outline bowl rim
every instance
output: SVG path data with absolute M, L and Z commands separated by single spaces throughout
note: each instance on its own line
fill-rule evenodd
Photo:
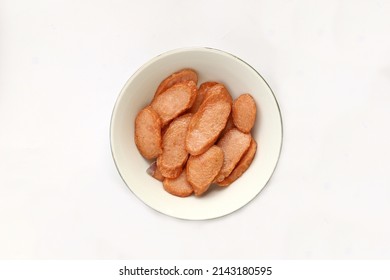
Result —
M 218 219 L 227 216 L 236 212 L 253 201 L 257 197 L 258 197 L 268 185 L 275 172 L 280 160 L 282 151 L 284 137 L 283 118 L 279 103 L 272 89 L 266 80 L 257 70 L 244 60 L 237 56 L 229 52 L 217 48 L 209 47 L 183 47 L 181 48 L 172 49 L 161 53 L 155 56 L 144 63 L 129 77 L 124 85 L 121 89 L 112 109 L 109 130 L 109 138 L 111 154 L 117 171 L 128 190 L 130 190 L 142 203 L 160 214 L 176 219 L 190 221 L 201 221 Z M 128 184 L 124 178 L 121 172 L 114 154 L 113 145 L 113 124 L 118 105 L 124 94 L 125 90 L 137 74 L 160 58 L 174 54 L 183 52 L 198 51 L 205 51 L 205 50 L 229 56 L 240 61 L 252 69 L 265 83 L 269 89 L 276 104 L 280 118 L 280 132 L 281 134 L 278 152 L 278 156 L 272 171 L 268 179 L 259 192 L 244 204 L 232 211 L 219 216 L 207 218 L 186 218 L 169 215 L 153 207 L 147 203 L 136 194 Z

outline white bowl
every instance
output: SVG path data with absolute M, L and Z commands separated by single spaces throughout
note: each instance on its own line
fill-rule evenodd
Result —
M 247 63 L 233 55 L 219 50 L 208 48 L 185 48 L 167 52 L 154 58 L 141 67 L 127 82 L 119 95 L 112 114 L 110 133 L 112 154 L 117 168 L 125 183 L 136 196 L 152 208 L 164 214 L 183 219 L 196 220 L 210 219 L 226 215 L 244 206 L 255 197 L 264 187 L 271 177 L 279 159 L 282 142 L 282 122 L 279 107 L 272 91 L 260 74 Z M 236 181 L 227 188 L 213 187 L 202 197 L 191 196 L 186 198 L 179 198 L 168 193 L 162 188 L 162 183 L 149 176 L 146 171 L 150 163 L 141 156 L 134 142 L 134 121 L 137 114 L 142 108 L 149 104 L 159 83 L 170 74 L 184 68 L 192 68 L 198 72 L 199 80 L 198 85 L 206 81 L 218 81 L 224 83 L 234 99 L 243 93 L 251 93 L 257 103 L 257 118 L 252 134 L 258 145 L 257 153 L 249 169 Z

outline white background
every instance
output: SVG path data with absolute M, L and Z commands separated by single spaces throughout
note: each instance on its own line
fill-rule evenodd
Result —
M 199 259 L 206 258 L 233 259 L 254 258 L 281 259 L 365 259 L 390 258 L 390 125 L 390 1 L 281 1 L 150 1 L 109 0 L 93 1 L 28 1 L 0 0 L 0 258 L 65 259 Z M 280 162 L 270 182 L 257 198 L 241 210 L 220 219 L 196 222 L 175 219 L 156 212 L 137 199 L 121 180 L 111 157 L 109 141 L 109 123 L 115 101 L 126 80 L 145 62 L 164 51 L 187 46 L 210 46 L 230 52 L 244 59 L 260 72 L 273 89 L 281 107 L 284 125 L 284 141 Z

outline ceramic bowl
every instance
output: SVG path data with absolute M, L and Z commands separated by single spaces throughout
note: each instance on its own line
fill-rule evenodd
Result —
M 120 93 L 113 110 L 110 131 L 111 149 L 115 164 L 121 177 L 133 194 L 152 208 L 160 212 L 173 217 L 192 220 L 199 220 L 215 218 L 229 214 L 242 207 L 255 198 L 265 186 L 272 176 L 280 155 L 282 142 L 282 122 L 280 110 L 274 94 L 269 86 L 259 73 L 247 63 L 235 56 L 220 50 L 208 48 L 185 48 L 166 52 L 150 60 L 131 76 Z M 161 81 L 169 75 L 183 68 L 191 68 L 196 70 L 199 78 L 198 85 L 206 81 L 216 81 L 224 83 L 234 99 L 243 93 L 249 93 L 254 97 L 257 107 L 257 116 L 255 126 L 252 130 L 252 134 L 258 145 L 257 153 L 249 169 L 236 181 L 226 188 L 212 186 L 207 193 L 200 197 L 191 196 L 186 198 L 180 198 L 167 193 L 163 188 L 162 183 L 148 175 L 146 171 L 151 162 L 143 158 L 139 152 L 134 142 L 134 123 L 137 113 L 151 102 L 156 89 Z

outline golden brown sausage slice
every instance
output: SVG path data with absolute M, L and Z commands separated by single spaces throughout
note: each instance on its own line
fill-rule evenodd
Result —
M 157 164 L 157 166 L 161 173 L 164 178 L 172 178 L 170 179 L 176 178 L 180 175 L 183 169 L 183 167 L 181 166 L 174 169 L 172 168 L 164 168 L 161 164 L 161 159 L 162 158 L 158 157 L 156 162 Z
M 223 186 L 225 187 L 229 185 L 241 176 L 249 167 L 255 155 L 257 149 L 257 145 L 255 140 L 252 137 L 251 143 L 247 151 L 243 156 L 230 175 L 223 180 L 219 182 L 218 183 L 219 186 Z
M 164 92 L 158 96 L 152 101 L 151 106 L 157 113 L 160 116 L 163 126 L 169 123 L 173 119 L 181 114 L 192 106 L 194 101 L 195 101 L 197 88 L 196 89 L 196 84 L 192 81 L 187 81 L 185 82 L 177 83 Z
M 204 100 L 199 109 L 193 116 L 189 125 L 186 141 L 186 150 L 192 155 L 198 155 L 203 153 L 207 150 L 214 144 L 222 130 L 224 129 L 231 110 L 231 103 L 227 97 L 228 92 L 225 87 L 220 87 L 218 92 L 211 95 Z
M 205 93 L 205 95 L 204 100 L 211 96 L 212 95 L 217 93 L 218 95 L 221 91 L 229 101 L 231 104 L 233 101 L 233 100 L 230 94 L 224 85 L 220 83 L 216 83 L 216 84 L 210 87 Z
M 197 74 L 194 70 L 190 69 L 184 69 L 174 73 L 162 81 L 158 87 L 155 94 L 155 98 L 169 88 L 178 83 L 188 81 L 193 81 L 196 85 L 198 81 L 198 77 Z
M 157 166 L 156 162 L 153 162 L 149 167 L 147 170 L 147 172 L 149 175 L 162 182 L 165 178 L 164 177 L 161 173 L 158 167 Z
M 244 154 L 248 149 L 250 145 L 251 139 L 252 138 L 250 134 L 246 134 L 242 132 L 235 128 L 233 128 L 226 133 L 218 142 L 217 145 L 223 150 L 224 156 L 224 160 L 223 165 L 217 177 L 216 178 L 216 182 L 219 182 L 225 179 L 232 171 L 240 160 Z
M 186 161 L 188 157 L 188 153 L 185 147 L 185 142 L 188 128 L 192 115 L 193 114 L 187 114 L 173 120 L 170 124 L 163 137 L 162 142 L 162 154 L 158 157 L 157 162 L 158 168 L 163 176 L 169 178 L 175 178 L 179 176 L 181 172 L 182 168 Z
M 205 97 L 207 91 L 212 87 L 218 83 L 211 81 L 209 81 L 201 84 L 198 90 L 196 99 L 193 105 L 190 110 L 191 113 L 196 113 L 198 110 Z
M 189 196 L 193 193 L 193 189 L 192 187 L 187 180 L 186 173 L 185 169 L 180 175 L 180 176 L 174 179 L 172 179 L 168 178 L 164 179 L 163 184 L 164 189 L 169 193 L 173 195 L 181 197 L 185 197 Z
M 213 146 L 204 153 L 200 155 L 196 156 L 190 156 L 187 162 L 186 170 L 187 174 L 187 179 L 193 188 L 196 196 L 199 196 L 206 192 L 213 181 L 219 172 L 223 164 L 223 158 L 224 158 L 222 149 L 216 146 Z
M 245 133 L 249 133 L 254 125 L 256 117 L 256 106 L 255 102 L 253 98 L 250 94 L 242 94 L 234 101 L 232 109 L 233 122 L 238 129 Z
M 162 153 L 161 142 L 161 122 L 160 118 L 156 112 L 149 106 L 140 111 L 136 117 L 135 122 L 135 131 L 134 135 L 135 143 L 142 156 L 147 159 L 151 159 L 155 158 Z

